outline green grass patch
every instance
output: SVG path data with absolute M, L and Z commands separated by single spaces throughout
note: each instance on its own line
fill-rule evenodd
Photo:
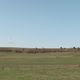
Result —
M 43 53 L 39 54 L 41 53 L 37 54 L 33 54 L 19 53 L 0 53 L 0 80 L 80 80 L 80 53 L 49 53 L 41 54 Z

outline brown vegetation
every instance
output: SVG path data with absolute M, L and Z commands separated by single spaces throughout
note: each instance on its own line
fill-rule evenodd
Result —
M 74 48 L 61 48 L 63 47 L 57 48 L 9 48 L 5 47 L 7 48 L 1 47 L 0 50 L 0 52 L 10 52 L 23 53 L 36 53 L 34 54 L 39 53 L 44 53 L 57 52 L 79 52 L 80 50 L 79 46 L 78 48 L 72 47 Z

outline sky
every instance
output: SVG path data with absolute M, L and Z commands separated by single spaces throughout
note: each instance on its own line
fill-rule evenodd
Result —
M 48 48 L 61 47 L 71 47 L 75 46 L 76 47 L 80 47 L 80 13 L 80 0 L 0 0 L 0 47 L 27 47 L 31 48 L 36 47 L 43 48 L 50 47 Z

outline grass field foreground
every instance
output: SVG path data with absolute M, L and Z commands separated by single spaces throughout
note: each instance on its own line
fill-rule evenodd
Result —
M 80 80 L 80 54 L 79 52 L 77 53 L 47 53 L 43 54 L 41 53 L 37 54 L 33 54 L 19 53 L 0 53 L 0 80 Z

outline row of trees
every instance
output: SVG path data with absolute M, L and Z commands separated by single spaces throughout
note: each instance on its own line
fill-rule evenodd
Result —
M 80 50 L 79 46 L 77 49 L 76 47 L 70 48 L 65 48 L 62 47 L 58 48 L 0 48 L 0 52 L 10 52 L 23 53 L 44 53 L 57 52 L 69 52 L 76 51 L 74 52 L 79 51 L 80 51 Z

